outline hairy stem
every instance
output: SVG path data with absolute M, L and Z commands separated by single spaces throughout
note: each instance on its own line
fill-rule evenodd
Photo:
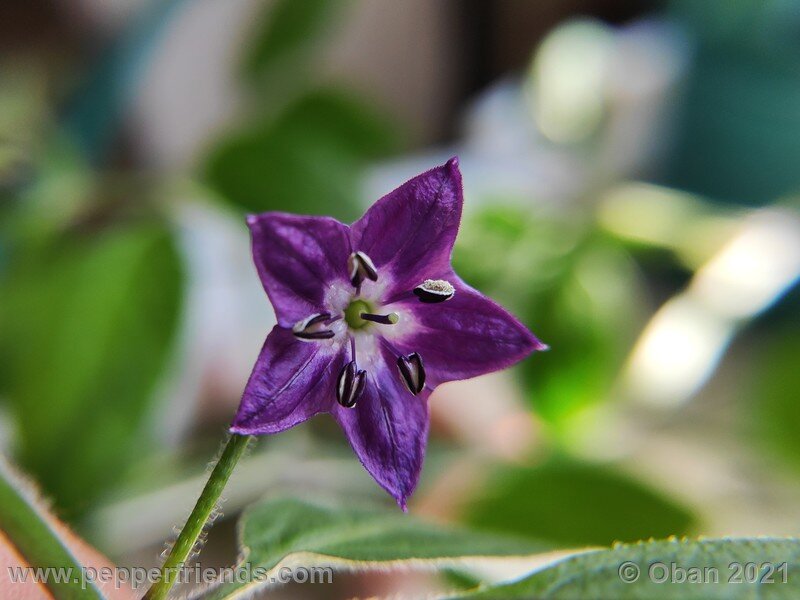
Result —
M 168 597 L 170 589 L 176 582 L 179 571 L 191 553 L 212 513 L 235 466 L 243 454 L 252 436 L 243 436 L 234 434 L 229 438 L 219 459 L 215 465 L 203 490 L 169 554 L 162 566 L 160 579 L 152 585 L 142 600 L 162 600 Z

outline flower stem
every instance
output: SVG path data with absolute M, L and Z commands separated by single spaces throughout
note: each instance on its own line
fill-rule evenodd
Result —
M 215 465 L 196 504 L 161 568 L 160 578 L 150 588 L 142 600 L 162 600 L 168 597 L 168 593 L 177 580 L 179 571 L 189 556 L 210 517 L 235 466 L 243 454 L 252 436 L 233 435 L 229 438 L 219 459 Z

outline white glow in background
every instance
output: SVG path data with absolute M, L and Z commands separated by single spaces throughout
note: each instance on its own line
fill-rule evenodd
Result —
M 664 406 L 680 404 L 692 397 L 708 379 L 740 325 L 766 310 L 794 285 L 800 275 L 800 216 L 788 210 L 770 209 L 757 212 L 745 220 L 739 232 L 699 270 L 686 290 L 663 305 L 644 330 L 631 355 L 623 379 L 624 385 L 632 396 L 645 402 Z

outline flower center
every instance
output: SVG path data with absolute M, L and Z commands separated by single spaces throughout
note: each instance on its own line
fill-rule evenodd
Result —
M 399 315 L 394 312 L 386 314 L 375 314 L 371 305 L 366 300 L 352 300 L 348 307 L 345 309 L 344 318 L 351 330 L 356 330 L 364 328 L 371 323 L 375 323 L 383 325 L 395 325 L 399 320 Z
M 371 322 L 361 317 L 362 313 L 373 313 L 373 307 L 364 300 L 358 299 L 352 301 L 344 311 L 344 318 L 349 328 L 356 330 L 361 329 L 369 325 Z

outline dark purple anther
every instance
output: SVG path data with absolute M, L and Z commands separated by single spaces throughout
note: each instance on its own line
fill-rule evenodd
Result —
M 336 391 L 338 403 L 347 408 L 353 408 L 356 404 L 364 389 L 366 381 L 366 371 L 357 369 L 356 361 L 350 361 L 342 370 L 337 381 Z
M 408 390 L 416 396 L 424 389 L 426 377 L 423 363 L 419 354 L 415 352 L 405 356 L 400 356 L 397 360 L 397 365 L 403 382 Z

